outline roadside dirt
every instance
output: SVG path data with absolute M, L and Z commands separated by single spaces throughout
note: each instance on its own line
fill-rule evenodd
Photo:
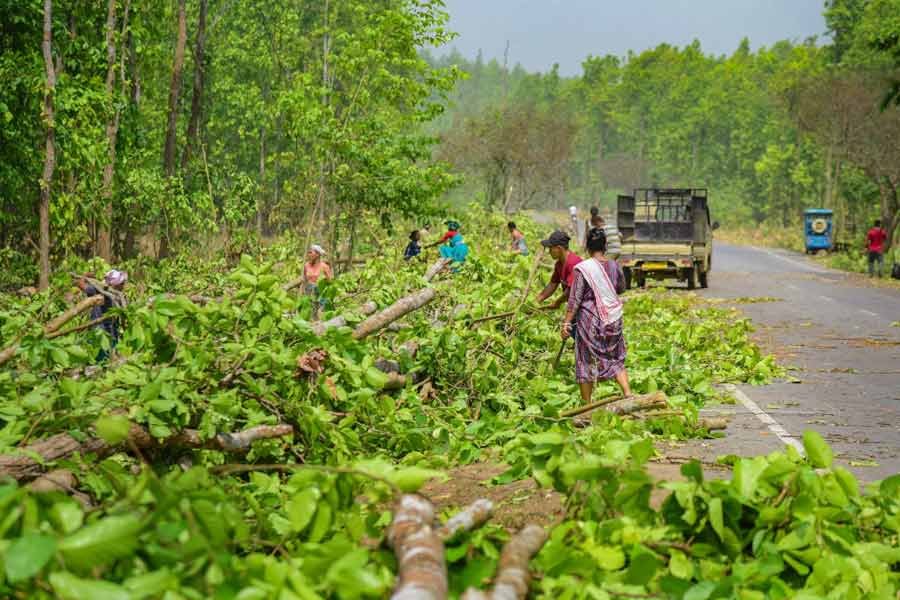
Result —
M 448 473 L 449 480 L 430 482 L 420 492 L 431 500 L 439 511 L 460 508 L 482 498 L 490 499 L 494 504 L 494 514 L 490 522 L 498 524 L 510 531 L 518 530 L 527 524 L 553 525 L 563 520 L 565 497 L 554 490 L 540 488 L 532 478 L 525 479 L 501 485 L 492 485 L 490 480 L 504 472 L 507 466 L 499 463 L 477 463 L 451 469 Z M 660 444 L 660 455 L 649 462 L 646 467 L 649 474 L 656 482 L 685 480 L 680 471 L 681 464 L 688 461 L 690 457 L 678 455 L 676 444 Z M 723 478 L 731 475 L 728 467 L 712 464 L 703 464 L 705 476 L 712 478 Z M 658 509 L 669 494 L 667 490 L 656 488 L 651 494 L 650 505 Z

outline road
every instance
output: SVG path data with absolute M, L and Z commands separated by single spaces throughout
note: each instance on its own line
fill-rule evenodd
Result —
M 709 289 L 702 291 L 703 296 L 736 300 L 734 305 L 751 318 L 757 328 L 755 338 L 766 351 L 774 353 L 789 372 L 788 378 L 762 387 L 736 386 L 739 404 L 711 407 L 703 413 L 733 415 L 726 437 L 668 449 L 667 455 L 698 455 L 709 461 L 722 454 L 754 455 L 767 453 L 788 443 L 796 445 L 807 428 L 818 430 L 834 449 L 837 462 L 851 469 L 862 481 L 873 481 L 900 472 L 900 327 L 891 327 L 891 323 L 900 321 L 900 289 L 871 286 L 864 277 L 827 269 L 799 254 L 784 251 L 716 244 Z M 736 299 L 767 297 L 775 300 L 763 302 L 741 302 Z

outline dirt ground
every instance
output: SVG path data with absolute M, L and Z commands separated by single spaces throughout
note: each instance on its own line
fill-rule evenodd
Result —
M 491 479 L 503 473 L 507 467 L 500 463 L 476 463 L 449 470 L 447 481 L 433 481 L 421 490 L 422 494 L 431 499 L 439 511 L 464 507 L 478 499 L 486 498 L 494 502 L 494 512 L 491 521 L 511 531 L 517 530 L 528 524 L 553 525 L 563 520 L 565 497 L 553 490 L 540 488 L 532 477 L 502 485 L 491 485 Z M 658 448 L 659 455 L 647 464 L 647 471 L 656 482 L 684 480 L 679 470 L 686 459 L 678 457 L 669 458 L 665 453 L 667 446 L 662 443 Z M 704 464 L 704 472 L 707 477 L 718 478 L 730 476 L 730 469 L 714 464 Z M 656 488 L 651 495 L 651 505 L 658 509 L 668 495 L 668 490 Z

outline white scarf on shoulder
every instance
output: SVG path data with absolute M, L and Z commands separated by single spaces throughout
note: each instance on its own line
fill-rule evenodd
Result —
M 581 261 L 574 269 L 581 273 L 590 287 L 595 297 L 595 304 L 596 316 L 605 324 L 612 324 L 621 318 L 623 313 L 623 304 L 616 293 L 615 288 L 601 262 L 594 258 Z

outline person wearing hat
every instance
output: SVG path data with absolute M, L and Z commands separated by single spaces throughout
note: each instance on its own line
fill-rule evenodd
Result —
M 304 283 L 304 293 L 313 297 L 314 302 L 313 304 L 314 318 L 318 313 L 319 309 L 324 306 L 324 300 L 319 300 L 319 292 L 318 283 L 320 279 L 330 280 L 333 279 L 333 273 L 331 267 L 323 258 L 327 252 L 318 244 L 312 244 L 307 252 L 303 275 Z
M 581 257 L 569 250 L 570 236 L 561 230 L 556 230 L 546 239 L 541 241 L 542 246 L 549 249 L 550 254 L 556 261 L 553 274 L 549 283 L 537 296 L 537 302 L 542 303 L 554 293 L 561 284 L 564 291 L 560 297 L 552 306 L 556 308 L 560 306 L 568 299 L 569 291 L 574 280 L 574 269 L 582 261 Z
M 440 247 L 440 253 L 443 258 L 451 259 L 451 272 L 458 272 L 461 265 L 465 262 L 469 249 L 462 236 L 459 232 L 459 224 L 454 221 L 448 221 L 447 223 L 450 230 L 443 236 L 442 241 L 446 239 L 447 243 Z
M 115 306 L 110 295 L 104 294 L 104 302 L 100 305 L 93 307 L 90 314 L 91 321 L 98 321 L 94 327 L 103 331 L 109 336 L 110 350 L 114 349 L 118 342 L 120 325 L 117 318 L 105 314 Z M 128 272 L 112 269 L 107 272 L 104 277 L 104 284 L 112 290 L 121 294 L 128 279 Z M 90 283 L 86 279 L 95 277 L 93 273 L 87 273 L 77 281 L 76 285 L 86 296 L 90 297 L 103 293 Z M 111 351 L 101 348 L 96 361 L 101 362 L 107 359 Z

